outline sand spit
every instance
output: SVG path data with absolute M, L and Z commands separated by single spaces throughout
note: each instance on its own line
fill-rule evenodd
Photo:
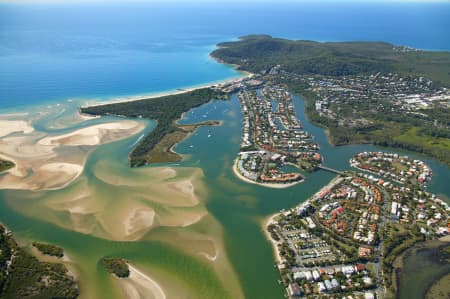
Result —
M 30 133 L 34 131 L 33 127 L 27 122 L 23 120 L 0 120 L 0 137 L 3 137 L 8 135 L 12 133 L 22 133 L 26 134 Z
M 61 189 L 68 185 L 81 175 L 88 155 L 98 145 L 119 140 L 135 134 L 143 129 L 144 125 L 138 122 L 127 120 L 95 125 L 79 129 L 63 135 L 49 136 L 45 133 L 36 131 L 26 122 L 21 120 L 0 120 L 0 157 L 14 162 L 16 166 L 0 177 L 0 189 L 22 189 L 36 191 Z M 88 149 L 81 147 L 88 145 Z
M 128 278 L 116 279 L 124 293 L 126 299 L 166 299 L 166 295 L 160 285 L 152 279 L 150 277 L 133 266 L 128 263 L 130 274 Z

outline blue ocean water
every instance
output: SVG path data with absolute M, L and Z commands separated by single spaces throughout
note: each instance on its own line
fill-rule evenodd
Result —
M 424 49 L 441 50 L 450 50 L 450 3 L 350 3 L 342 4 L 305 2 L 297 3 L 274 3 L 189 3 L 77 4 L 0 4 L 0 109 L 12 109 L 42 103 L 62 101 L 70 98 L 83 99 L 99 99 L 164 91 L 234 77 L 238 75 L 232 68 L 217 63 L 207 56 L 217 42 L 233 39 L 245 34 L 264 33 L 282 37 L 326 41 L 365 40 L 385 41 Z

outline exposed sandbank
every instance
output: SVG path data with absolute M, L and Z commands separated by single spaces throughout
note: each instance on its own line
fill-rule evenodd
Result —
M 0 137 L 3 137 L 8 135 L 12 133 L 16 133 L 18 132 L 26 134 L 30 133 L 34 131 L 34 128 L 27 122 L 23 120 L 4 120 L 0 119 Z
M 125 278 L 114 278 L 118 283 L 123 291 L 126 299 L 165 299 L 166 295 L 161 286 L 147 275 L 128 263 L 128 267 L 130 272 L 129 277 Z
M 101 144 L 117 140 L 116 133 L 131 130 L 137 132 L 131 132 L 130 136 L 133 135 L 142 129 L 142 126 L 139 126 L 137 122 L 129 120 L 123 120 L 125 121 L 107 123 L 95 125 L 80 129 L 73 132 L 57 136 L 50 136 L 40 139 L 38 143 L 42 145 L 53 145 L 76 146 L 81 146 L 85 145 L 92 146 Z
M 66 186 L 79 177 L 83 170 L 86 159 L 89 153 L 98 145 L 119 140 L 135 134 L 144 129 L 144 124 L 134 121 L 121 121 L 95 125 L 79 129 L 63 135 L 49 136 L 45 133 L 36 131 L 25 121 L 17 120 L 0 120 L 2 137 L 0 137 L 0 157 L 15 163 L 14 167 L 0 177 L 0 189 L 22 189 L 35 191 L 60 189 Z M 81 146 L 90 146 L 88 150 Z

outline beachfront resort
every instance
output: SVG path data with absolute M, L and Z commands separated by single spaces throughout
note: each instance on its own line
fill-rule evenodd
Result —
M 283 284 L 289 298 L 345 298 L 384 298 L 396 291 L 392 281 L 393 262 L 398 255 L 418 242 L 441 237 L 450 234 L 449 217 L 450 208 L 447 203 L 423 189 L 423 183 L 431 178 L 431 170 L 424 162 L 396 154 L 377 152 L 366 152 L 358 154 L 349 161 L 353 166 L 365 172 L 348 172 L 337 177 L 308 200 L 289 210 L 284 210 L 270 218 L 267 224 L 267 230 L 277 255 L 277 264 L 281 277 L 279 282 Z
M 304 131 L 302 125 L 296 116 L 291 94 L 285 88 L 264 83 L 259 81 L 261 83 L 240 86 L 240 90 L 237 95 L 240 102 L 242 114 L 242 127 L 241 150 L 235 162 L 235 173 L 244 180 L 274 187 L 285 187 L 302 182 L 303 176 L 296 170 L 299 168 L 310 171 L 315 169 L 321 161 L 321 157 L 317 150 L 319 149 L 318 144 L 314 142 L 313 138 L 308 132 Z M 291 164 L 291 168 L 285 167 Z

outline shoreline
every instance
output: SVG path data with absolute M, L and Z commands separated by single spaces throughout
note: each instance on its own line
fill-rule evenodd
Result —
M 251 77 L 254 75 L 253 73 L 241 71 L 237 71 L 243 74 L 236 77 L 225 79 L 219 80 L 212 82 L 189 86 L 184 88 L 177 88 L 165 91 L 157 92 L 146 94 L 123 96 L 103 101 L 94 101 L 94 103 L 85 102 L 84 104 L 80 105 L 80 108 L 95 107 L 112 104 L 124 103 L 142 100 L 152 99 L 169 96 L 181 94 L 194 91 L 200 89 L 227 84 L 234 82 L 238 82 Z
M 263 221 L 263 226 L 264 234 L 266 238 L 271 244 L 272 249 L 276 264 L 279 265 L 281 264 L 281 257 L 278 248 L 278 246 L 281 242 L 273 239 L 268 231 L 269 224 L 270 225 L 275 223 L 275 218 L 281 213 L 277 213 L 273 214 L 264 220 Z
M 283 212 L 277 212 L 267 217 L 264 221 L 263 219 L 262 224 L 265 237 L 271 244 L 275 259 L 276 264 L 279 265 L 281 264 L 281 258 L 280 254 L 278 250 L 278 246 L 281 242 L 273 239 L 270 234 L 268 230 L 269 225 L 276 223 L 275 218 Z M 294 206 L 295 208 L 301 204 L 306 204 L 315 199 L 317 195 L 324 191 L 325 189 L 329 189 L 333 187 L 336 183 L 336 181 L 341 177 L 338 175 L 332 179 L 328 184 L 324 186 L 319 190 L 303 202 L 298 204 Z M 293 209 L 292 207 L 287 210 Z
M 241 180 L 245 182 L 265 187 L 277 189 L 283 189 L 291 187 L 303 182 L 304 182 L 304 179 L 292 183 L 282 184 L 262 183 L 250 180 L 242 175 L 241 175 L 237 169 L 237 159 L 235 159 L 233 163 L 233 171 L 236 177 Z

